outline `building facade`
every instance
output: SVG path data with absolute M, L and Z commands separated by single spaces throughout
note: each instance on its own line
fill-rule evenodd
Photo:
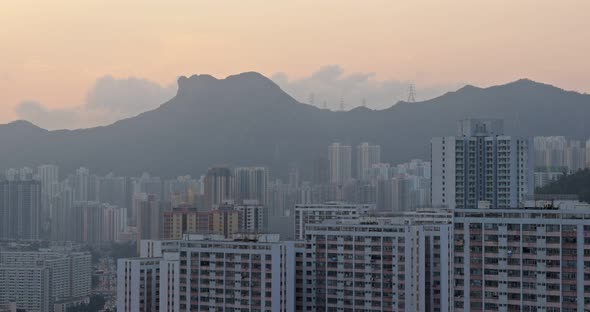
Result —
M 499 120 L 468 119 L 459 122 L 459 136 L 439 137 L 433 138 L 431 142 L 432 176 L 432 206 L 462 209 L 477 208 L 480 202 L 487 202 L 490 206 L 501 208 L 518 207 L 523 198 L 534 192 L 534 162 L 532 146 L 527 139 L 503 135 L 503 122 Z
M 41 197 L 41 181 L 26 177 L 21 178 L 17 177 L 13 179 L 0 180 L 0 239 L 32 240 L 36 240 L 40 238 L 41 227 Z
M 259 204 L 266 205 L 267 201 L 267 192 L 269 177 L 268 169 L 264 167 L 239 167 L 234 169 L 235 185 L 235 200 L 236 204 L 241 204 L 246 200 L 257 200 Z
M 240 214 L 239 222 L 240 222 L 239 228 L 242 232 L 251 233 L 264 233 L 268 228 L 268 209 L 264 206 L 260 204 L 257 200 L 243 200 L 240 205 L 235 206 L 235 208 Z
M 348 183 L 352 178 L 351 167 L 352 169 L 352 151 L 351 146 L 338 143 L 332 143 L 328 148 L 328 153 L 330 180 L 332 184 L 342 185 Z
M 478 209 L 456 210 L 454 217 L 454 271 L 453 275 L 455 311 L 586 311 L 590 309 L 590 222 L 590 209 L 587 205 L 580 207 L 571 206 L 567 209 L 559 209 L 547 202 L 529 209 Z
M 357 148 L 357 156 L 356 161 L 357 165 L 356 172 L 358 179 L 364 181 L 368 180 L 369 176 L 369 171 L 373 165 L 381 163 L 381 147 L 378 145 L 370 145 L 366 142 L 358 145 Z
M 162 214 L 163 230 L 163 234 L 162 238 L 166 240 L 182 239 L 184 234 L 204 234 L 209 233 L 209 220 L 210 212 L 203 212 L 194 207 L 180 206 L 164 212 Z
M 340 202 L 328 202 L 323 204 L 307 204 L 295 205 L 295 226 L 294 230 L 296 239 L 303 240 L 305 237 L 305 231 L 306 225 L 311 224 L 321 223 L 326 220 L 337 219 L 356 219 L 361 216 L 365 215 L 371 211 L 375 210 L 375 206 L 370 204 L 348 204 Z
M 0 305 L 7 304 L 16 299 L 16 304 L 19 309 L 35 312 L 53 311 L 54 303 L 64 300 L 77 299 L 88 297 L 91 292 L 91 257 L 90 253 L 74 252 L 70 253 L 52 252 L 15 252 L 0 251 Z
M 279 242 L 277 236 L 267 235 L 242 237 L 229 240 L 220 236 L 200 235 L 191 235 L 184 240 L 149 242 L 142 242 L 142 258 L 120 260 L 118 267 L 118 311 L 269 311 L 295 311 L 295 273 L 294 268 L 296 251 L 294 243 Z M 152 285 L 159 283 L 159 287 L 154 293 Z M 150 307 L 142 306 L 141 302 L 147 303 L 149 299 Z M 147 271 L 151 272 L 148 279 Z M 136 269 L 130 269 L 134 264 Z
M 447 213 L 431 213 L 429 214 L 406 214 L 395 217 L 361 218 L 354 220 L 329 220 L 319 224 L 310 224 L 306 226 L 306 250 L 307 258 L 297 264 L 302 267 L 303 274 L 298 274 L 297 289 L 305 289 L 297 296 L 297 311 L 450 311 L 452 301 L 450 280 L 451 270 L 450 259 L 452 244 L 452 234 L 451 215 Z
M 235 234 L 241 231 L 240 224 L 240 212 L 236 210 L 233 204 L 226 203 L 213 210 L 209 212 L 209 233 L 221 235 L 227 238 L 231 237 Z
M 204 179 L 204 200 L 205 210 L 210 211 L 216 208 L 225 201 L 234 199 L 235 192 L 234 189 L 234 177 L 230 169 L 225 167 L 216 167 L 209 169 Z

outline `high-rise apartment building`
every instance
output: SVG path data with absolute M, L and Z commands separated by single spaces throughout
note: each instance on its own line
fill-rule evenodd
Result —
M 540 171 L 558 171 L 571 173 L 579 170 L 585 168 L 586 164 L 586 157 L 588 149 L 588 143 L 584 147 L 583 142 L 576 140 L 569 140 L 563 136 L 553 136 L 543 137 L 539 136 L 534 138 L 535 166 Z
M 565 151 L 565 167 L 571 172 L 575 172 L 584 168 L 585 168 L 586 149 L 579 140 L 571 140 L 568 146 Z
M 293 242 L 279 242 L 277 235 L 257 235 L 226 239 L 218 236 L 202 235 L 190 235 L 184 240 L 148 242 L 142 240 L 141 259 L 120 259 L 118 265 L 118 311 L 156 311 L 153 307 L 157 305 L 160 310 L 179 311 L 295 311 L 295 266 L 296 248 Z M 148 303 L 152 309 L 147 308 Z
M 163 211 L 162 206 L 156 195 L 150 194 L 145 197 L 146 198 L 138 203 L 137 218 L 137 224 L 138 240 L 147 239 L 160 239 L 162 231 L 162 215 Z
M 88 201 L 89 173 L 89 169 L 82 167 L 77 169 L 75 174 L 73 178 L 74 201 Z
M 73 190 L 68 186 L 66 186 L 53 197 L 52 202 L 53 211 L 50 225 L 51 239 L 54 241 L 63 241 L 74 240 L 75 234 L 74 232 L 75 226 L 72 225 L 73 217 L 75 214 L 73 196 Z
M 118 306 L 120 311 L 136 311 L 142 303 L 161 308 L 166 306 L 168 311 L 210 311 L 216 309 L 227 311 L 339 311 L 449 311 L 452 300 L 450 283 L 452 234 L 451 216 L 448 212 L 436 211 L 384 217 L 377 217 L 342 220 L 325 220 L 322 224 L 308 224 L 304 242 L 278 241 L 278 235 L 236 235 L 231 239 L 213 235 L 185 235 L 183 240 L 141 242 L 141 259 L 119 259 L 118 273 Z
M 6 304 L 15 299 L 17 308 L 37 312 L 53 311 L 55 302 L 67 300 L 78 300 L 88 297 L 91 293 L 91 275 L 92 269 L 90 253 L 72 252 L 68 253 L 56 252 L 22 252 L 0 251 L 0 305 Z
M 33 179 L 20 179 L 18 176 L 11 180 L 0 180 L 0 239 L 29 240 L 36 240 L 40 238 L 41 224 L 41 182 Z
M 330 182 L 338 185 L 342 185 L 350 181 L 352 177 L 351 172 L 352 164 L 351 153 L 351 146 L 338 143 L 332 143 L 328 148 L 328 158 L 329 162 Z
M 128 193 L 127 180 L 125 177 L 120 177 L 116 176 L 112 173 L 108 173 L 106 176 L 97 178 L 97 186 L 98 201 L 121 207 L 129 207 L 127 200 Z
M 37 170 L 37 175 L 41 183 L 41 188 L 42 220 L 49 220 L 52 215 L 52 207 L 51 205 L 53 197 L 56 196 L 59 190 L 59 170 L 58 166 L 54 165 L 40 165 Z
M 133 311 L 160 311 L 159 304 L 160 272 L 161 258 L 131 258 L 129 259 L 118 259 L 117 284 L 117 311 L 124 311 L 128 312 Z
M 381 147 L 378 145 L 370 145 L 366 142 L 358 145 L 357 148 L 357 156 L 356 163 L 357 161 L 356 175 L 359 180 L 366 181 L 369 177 L 369 170 L 372 166 L 381 162 Z
M 590 309 L 590 240 L 587 235 L 590 231 L 590 209 L 588 205 L 574 204 L 550 201 L 540 201 L 526 209 L 476 209 L 454 210 L 454 272 L 453 276 L 454 292 L 454 311 L 583 311 Z
M 55 229 L 60 233 L 66 237 L 60 237 L 60 240 L 84 242 L 89 243 L 105 243 L 119 241 L 119 234 L 125 230 L 126 222 L 126 210 L 112 205 L 96 202 L 76 202 L 71 209 L 65 222 L 67 229 Z
M 269 176 L 268 171 L 265 167 L 239 167 L 234 169 L 235 185 L 235 200 L 236 204 L 240 204 L 245 200 L 257 200 L 263 207 L 267 202 L 267 192 Z
M 182 239 L 183 235 L 188 234 L 204 234 L 209 233 L 209 218 L 211 214 L 210 212 L 206 212 L 200 211 L 196 208 L 187 206 L 182 206 L 176 207 L 168 211 L 164 211 L 162 216 L 163 226 L 163 233 L 162 238 L 166 240 L 175 240 Z
M 431 212 L 400 215 L 396 217 L 362 218 L 354 220 L 328 220 L 322 223 L 307 225 L 305 233 L 307 259 L 298 260 L 297 266 L 302 268 L 302 272 L 297 275 L 296 289 L 302 290 L 297 296 L 297 311 L 451 311 L 451 286 L 449 277 L 452 273 L 450 261 L 452 242 L 451 214 L 444 212 Z
M 264 233 L 268 228 L 268 209 L 264 206 L 260 204 L 257 200 L 245 200 L 240 204 L 235 206 L 235 209 L 239 212 L 240 216 L 239 221 L 239 228 L 241 232 L 254 233 Z
M 217 208 L 209 212 L 209 232 L 213 234 L 222 235 L 223 237 L 230 238 L 235 234 L 241 232 L 240 225 L 240 212 L 236 210 L 233 204 L 224 203 Z
M 565 166 L 565 151 L 568 145 L 567 139 L 563 136 L 549 136 L 545 137 L 534 137 L 533 140 L 535 156 L 535 166 L 549 168 L 560 168 Z
M 205 210 L 210 211 L 216 208 L 225 201 L 234 199 L 234 178 L 230 169 L 225 167 L 216 167 L 209 169 L 204 179 L 204 192 Z
M 490 206 L 502 208 L 517 207 L 526 195 L 532 194 L 534 186 L 533 152 L 529 140 L 503 134 L 503 122 L 498 120 L 468 119 L 459 122 L 459 131 L 458 136 L 441 137 L 433 138 L 431 142 L 432 174 L 432 206 L 437 207 L 444 207 L 461 209 L 476 208 L 482 202 L 487 202 Z

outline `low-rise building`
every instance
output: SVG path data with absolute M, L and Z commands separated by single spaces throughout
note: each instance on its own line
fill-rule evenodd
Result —
M 356 219 L 361 216 L 365 215 L 371 211 L 375 210 L 375 205 L 369 204 L 350 204 L 339 202 L 327 202 L 323 204 L 301 204 L 295 205 L 295 239 L 303 240 L 305 236 L 305 226 L 308 224 L 314 224 L 321 223 L 326 220 L 337 219 Z

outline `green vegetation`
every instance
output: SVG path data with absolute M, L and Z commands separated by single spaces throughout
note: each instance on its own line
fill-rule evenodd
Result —
M 589 202 L 590 204 L 590 169 L 584 169 L 572 174 L 562 176 L 561 178 L 543 187 L 536 190 L 536 193 L 541 194 L 574 194 L 578 195 L 580 201 Z

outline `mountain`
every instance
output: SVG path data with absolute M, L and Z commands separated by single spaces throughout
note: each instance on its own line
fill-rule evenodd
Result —
M 576 172 L 572 174 L 562 176 L 561 178 L 541 188 L 537 189 L 536 193 L 543 194 L 573 194 L 578 195 L 579 200 L 590 203 L 590 169 L 585 169 Z
M 121 175 L 137 175 L 144 171 L 165 177 L 189 173 L 197 176 L 213 165 L 269 165 L 274 174 L 283 175 L 291 164 L 311 171 L 313 161 L 321 157 L 327 157 L 327 144 L 337 141 L 354 145 L 366 141 L 382 145 L 383 161 L 396 163 L 416 158 L 429 159 L 429 143 L 432 136 L 455 135 L 458 120 L 465 118 L 501 118 L 505 120 L 506 133 L 525 136 L 544 135 L 561 135 L 581 139 L 590 138 L 590 96 L 527 80 L 520 80 L 500 86 L 485 88 L 469 86 L 427 101 L 414 103 L 400 102 L 384 111 L 359 108 L 344 112 L 334 112 L 299 103 L 280 89 L 274 82 L 257 73 L 250 72 L 218 79 L 208 75 L 183 76 L 178 80 L 179 88 L 176 96 L 156 109 L 106 126 L 86 129 L 47 131 L 22 120 L 0 126 L 0 164 L 4 167 L 33 166 L 43 163 L 55 163 L 67 172 L 84 165 L 94 172 L 105 174 L 111 171 Z M 304 171 L 304 175 L 309 176 L 312 172 Z

